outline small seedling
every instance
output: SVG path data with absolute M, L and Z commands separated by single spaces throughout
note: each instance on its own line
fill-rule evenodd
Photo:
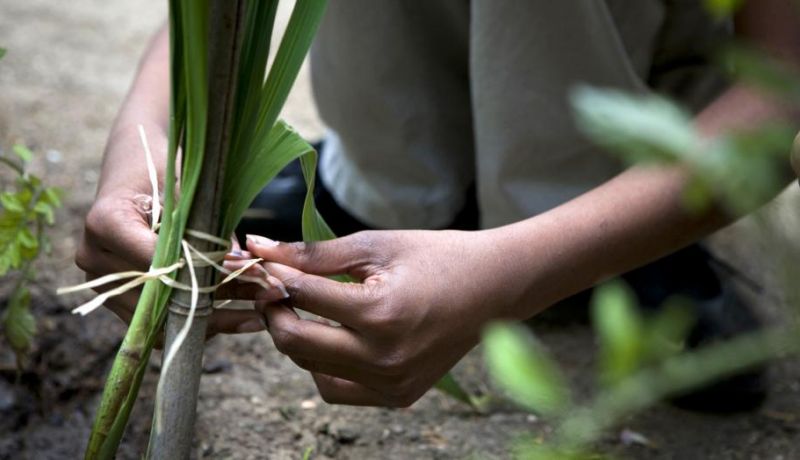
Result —
M 30 310 L 30 292 L 27 286 L 35 280 L 34 263 L 41 254 L 49 252 L 50 246 L 45 229 L 54 223 L 54 210 L 61 206 L 61 193 L 57 188 L 44 186 L 41 179 L 28 172 L 28 166 L 34 154 L 24 145 L 15 145 L 11 151 L 14 156 L 0 154 L 0 163 L 10 169 L 16 177 L 12 186 L 5 190 L 0 191 L 0 205 L 2 209 L 0 216 L 0 278 L 11 273 L 16 279 L 9 298 L 0 317 L 4 336 L 16 354 L 18 367 L 21 368 L 25 354 L 31 347 L 33 338 L 36 332 L 36 321 Z

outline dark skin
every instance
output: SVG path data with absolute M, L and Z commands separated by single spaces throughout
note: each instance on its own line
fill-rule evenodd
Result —
M 212 332 L 249 332 L 260 329 L 259 316 L 265 316 L 276 347 L 312 374 L 321 395 L 327 402 L 359 405 L 406 406 L 413 403 L 478 342 L 480 329 L 491 319 L 527 319 L 561 299 L 690 244 L 730 222 L 731 217 L 714 208 L 701 215 L 687 213 L 680 196 L 688 175 L 678 167 L 651 169 L 634 167 L 583 195 L 546 213 L 503 227 L 479 231 L 369 231 L 317 244 L 277 243 L 258 237 L 249 238 L 245 250 L 227 263 L 235 267 L 240 256 L 265 258 L 264 268 L 283 283 L 291 297 L 242 285 L 233 295 L 256 299 L 256 312 L 217 312 L 211 322 Z M 154 143 L 158 162 L 163 168 L 168 94 L 166 37 L 163 30 L 150 47 L 109 139 L 97 200 L 87 218 L 86 235 L 76 260 L 91 278 L 107 273 L 147 267 L 156 242 L 144 214 L 133 205 L 133 196 L 149 193 L 149 184 L 135 131 L 136 124 L 144 123 Z M 751 0 L 737 16 L 737 32 L 743 38 L 792 63 L 800 63 L 800 23 L 790 0 Z M 746 86 L 734 85 L 698 115 L 695 123 L 702 134 L 709 136 L 787 116 L 782 106 Z M 108 306 L 126 321 L 130 319 L 136 295 L 129 295 Z M 294 308 L 303 309 L 342 324 L 299 318 Z M 348 273 L 361 283 L 338 283 L 327 275 Z

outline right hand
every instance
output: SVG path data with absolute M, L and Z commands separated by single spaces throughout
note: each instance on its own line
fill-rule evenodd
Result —
M 134 270 L 148 271 L 156 247 L 157 235 L 150 229 L 150 216 L 143 204 L 143 198 L 153 195 L 146 166 L 145 157 L 138 135 L 137 127 L 128 130 L 116 129 L 109 140 L 96 199 L 86 217 L 84 235 L 76 254 L 76 263 L 86 274 L 87 281 L 112 273 Z M 261 331 L 265 329 L 262 315 L 254 310 L 240 310 L 220 309 L 214 311 L 208 325 L 208 337 L 221 333 L 244 333 Z M 129 325 L 132 318 L 141 289 L 135 289 L 110 299 L 104 305 Z M 151 128 L 147 130 L 148 141 L 159 172 L 159 184 L 163 187 L 163 167 L 166 162 L 167 139 L 162 130 Z M 112 288 L 114 283 L 96 289 L 102 291 Z

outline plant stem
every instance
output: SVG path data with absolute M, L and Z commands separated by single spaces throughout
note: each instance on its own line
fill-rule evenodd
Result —
M 225 165 L 230 143 L 234 102 L 236 91 L 236 72 L 242 40 L 241 34 L 245 8 L 242 0 L 213 0 L 211 4 L 210 25 L 208 33 L 208 114 L 202 168 L 186 228 L 217 236 L 221 225 L 221 211 L 220 206 L 225 175 Z M 188 334 L 163 375 L 162 390 L 157 396 L 156 406 L 161 422 L 152 430 L 148 456 L 155 459 L 176 459 L 189 458 L 191 449 L 207 322 L 212 310 L 213 294 L 201 296 Z M 175 291 L 170 301 L 167 322 L 166 351 L 174 346 L 176 337 L 187 322 L 191 293 L 186 291 Z M 216 275 L 212 267 L 199 267 L 196 271 L 197 281 L 202 286 L 213 284 Z M 211 243 L 196 239 L 191 244 L 202 252 L 212 250 Z M 188 284 L 189 274 L 186 268 L 177 275 L 179 280 Z M 198 153 L 186 151 L 185 155 L 194 155 Z
M 24 168 L 15 162 L 2 156 L 0 156 L 0 163 L 4 163 L 5 164 L 16 172 L 17 172 L 20 177 L 24 177 Z
M 746 370 L 771 359 L 800 351 L 799 331 L 794 326 L 780 330 L 770 330 L 753 333 L 670 358 L 653 368 L 643 370 L 603 393 L 590 405 L 567 416 L 557 429 L 559 445 L 569 448 L 580 447 L 596 439 L 602 431 L 620 420 L 623 416 L 643 409 L 663 399 L 722 377 Z

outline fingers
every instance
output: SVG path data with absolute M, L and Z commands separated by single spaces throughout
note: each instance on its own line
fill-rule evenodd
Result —
M 379 374 L 358 369 L 352 367 L 318 361 L 295 358 L 291 358 L 293 362 L 303 369 L 315 374 L 322 374 L 333 377 L 339 378 L 353 382 L 357 382 L 373 390 L 383 393 L 391 393 L 397 382 L 396 377 Z
M 309 243 L 279 243 L 264 237 L 253 235 L 247 235 L 247 248 L 254 255 L 268 260 L 297 268 L 303 272 L 326 276 L 341 274 L 347 274 L 362 280 L 365 277 L 373 259 L 372 255 L 374 251 L 375 239 L 373 232 L 361 232 L 333 240 Z
M 142 289 L 133 289 L 131 290 L 110 298 L 103 304 L 127 324 L 129 324 Z M 104 292 L 119 286 L 123 282 L 114 282 L 95 288 L 96 292 Z M 102 276 L 95 273 L 86 273 L 86 281 L 91 281 Z
M 321 276 L 311 275 L 281 264 L 268 263 L 264 265 L 268 272 L 281 281 L 290 297 L 292 306 L 338 322 L 356 329 L 360 329 L 366 325 L 364 312 L 375 308 L 379 303 L 379 292 L 374 281 L 367 284 L 357 283 L 344 283 L 332 280 Z
M 259 312 L 252 310 L 224 309 L 216 309 L 210 317 L 208 325 L 207 334 L 208 339 L 218 334 L 231 334 L 252 333 L 266 330 L 266 323 L 263 315 Z
M 404 407 L 410 406 L 416 399 L 385 395 L 364 385 L 343 379 L 322 374 L 312 374 L 316 385 L 323 400 L 331 404 L 341 404 L 363 406 Z
M 113 312 L 120 319 L 127 324 L 130 324 L 133 315 L 133 311 L 125 304 L 111 299 L 104 304 L 104 306 Z
M 376 362 L 371 349 L 363 343 L 353 331 L 347 328 L 330 326 L 314 321 L 301 319 L 291 308 L 278 304 L 266 304 L 258 301 L 255 308 L 265 314 L 269 332 L 277 349 L 282 353 L 296 359 L 310 360 L 337 364 L 343 366 L 348 366 L 369 371 L 375 371 L 379 369 L 371 364 Z
M 86 273 L 91 273 L 95 278 L 107 274 L 135 270 L 144 271 L 139 267 L 115 255 L 95 244 L 90 243 L 85 235 L 77 251 L 75 261 L 77 266 Z
M 149 267 L 152 256 L 155 250 L 157 236 L 148 225 L 146 217 L 138 207 L 134 200 L 123 198 L 99 199 L 93 206 L 86 217 L 85 235 L 84 242 L 91 248 L 101 248 L 112 254 L 114 258 L 125 261 L 141 270 L 145 270 Z
M 283 284 L 278 278 L 271 276 L 261 264 L 248 265 L 253 261 L 228 258 L 224 263 L 224 267 L 229 271 L 234 272 L 247 268 L 239 277 L 220 286 L 216 293 L 217 299 L 229 299 L 260 300 L 271 302 L 281 300 L 289 296 Z M 264 282 L 260 283 L 251 280 L 255 278 Z

